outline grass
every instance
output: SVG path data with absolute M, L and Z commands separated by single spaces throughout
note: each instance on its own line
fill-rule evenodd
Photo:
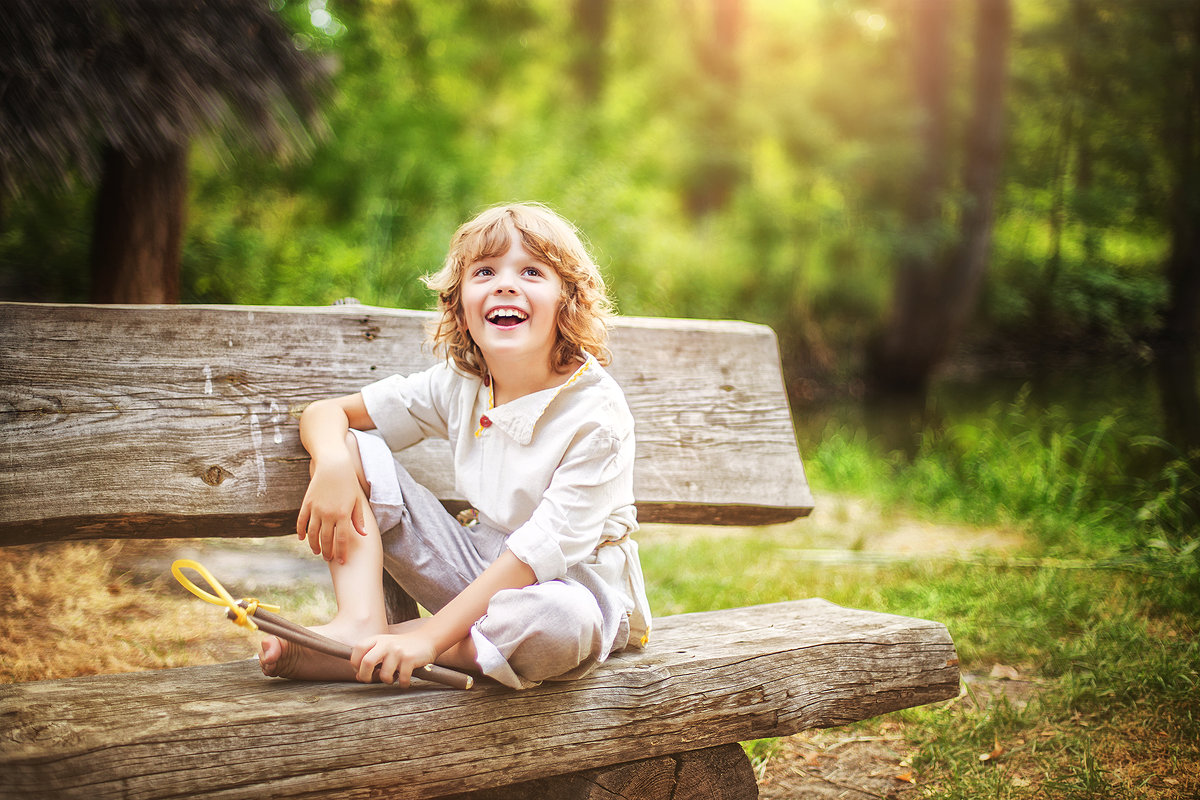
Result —
M 870 442 L 834 429 L 807 459 L 820 510 L 812 519 L 781 526 L 733 529 L 647 527 L 639 538 L 653 606 L 659 615 L 818 596 L 843 605 L 940 620 L 956 641 L 969 690 L 957 700 L 888 715 L 839 730 L 839 736 L 903 740 L 915 783 L 903 788 L 930 798 L 1190 798 L 1200 795 L 1200 596 L 1196 586 L 1196 531 L 1185 501 L 1196 486 L 1195 474 L 1176 458 L 1156 478 L 1138 483 L 1122 478 L 1115 466 L 1119 449 L 1135 444 L 1121 439 L 1119 417 L 1091 426 L 1050 425 L 1016 404 L 969 431 L 965 426 L 930 433 L 914 463 L 874 452 Z M 94 543 L 0 549 L 0 681 L 18 681 L 219 661 L 250 656 L 254 637 L 207 615 L 169 577 L 142 583 L 124 565 L 145 555 L 140 544 Z M 306 585 L 270 593 L 300 622 L 317 622 L 329 613 L 328 597 Z M 1012 667 L 1037 690 L 1017 700 L 991 695 L 987 675 L 996 663 Z M 799 747 L 786 739 L 746 744 L 760 772 Z M 969 554 L 973 539 L 1006 542 L 1005 551 L 984 559 Z M 813 560 L 814 551 L 890 555 L 888 559 Z M 834 490 L 870 501 L 846 503 Z M 905 541 L 921 545 L 906 557 Z
M 762 563 L 779 565 L 772 581 L 791 593 L 802 587 L 836 602 L 944 621 L 954 636 L 965 672 L 984 673 L 995 663 L 1018 666 L 1022 675 L 1032 675 L 1040 687 L 1028 704 L 966 700 L 907 710 L 866 724 L 867 729 L 899 720 L 906 739 L 917 748 L 912 760 L 924 796 L 944 798 L 1089 798 L 1194 797 L 1200 795 L 1200 598 L 1197 579 L 1196 474 L 1189 461 L 1168 454 L 1159 476 L 1133 481 L 1119 469 L 1129 450 L 1163 445 L 1122 435 L 1119 414 L 1088 426 L 1070 426 L 1058 412 L 1030 409 L 1022 399 L 996 410 L 980 423 L 928 431 L 915 461 L 877 454 L 864 439 L 837 430 L 827 434 L 809 462 L 812 480 L 867 495 L 920 516 L 1019 527 L 1027 543 L 1015 557 L 983 563 L 929 560 L 848 576 L 844 570 L 787 569 L 775 548 L 787 549 L 765 538 Z M 688 563 L 689 553 L 674 552 L 670 563 Z M 765 750 L 758 744 L 751 752 L 762 760 Z M 752 575 L 758 566 L 740 568 Z
M 0 547 L 0 608 L 0 682 L 17 682 L 222 662 L 251 656 L 256 648 L 254 635 L 222 620 L 218 608 L 205 606 L 183 590 L 168 573 L 146 582 L 128 567 L 142 558 L 159 554 L 172 546 L 163 542 L 113 542 Z M 292 618 L 305 624 L 317 624 L 332 615 L 331 598 L 308 583 L 285 589 L 271 589 L 271 599 L 286 605 Z M 229 587 L 236 596 L 243 596 L 235 586 Z

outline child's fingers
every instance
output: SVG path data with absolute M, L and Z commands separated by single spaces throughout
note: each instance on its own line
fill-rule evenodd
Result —
M 406 665 L 402 652 L 389 652 L 380 663 L 380 680 L 386 683 L 395 684 L 402 688 L 409 688 L 411 680 L 412 665 Z
M 371 648 L 374 639 L 369 639 L 352 646 L 350 661 L 357 671 L 362 661 L 366 654 Z
M 334 557 L 334 545 L 336 538 L 336 527 L 334 523 L 328 522 L 323 522 L 320 531 L 320 552 L 326 561 L 332 561 Z
M 340 564 L 344 564 L 347 555 L 348 547 L 347 539 L 350 534 L 346 530 L 346 523 L 338 523 L 335 527 L 333 558 Z
M 383 649 L 373 639 L 357 663 L 356 679 L 363 683 L 371 683 L 376 681 L 375 670 L 382 660 L 384 655 Z
M 314 515 L 310 517 L 307 529 L 306 538 L 311 551 L 315 555 L 321 555 L 321 521 Z
M 311 517 L 311 504 L 307 501 L 303 503 L 297 519 L 296 530 L 298 537 L 301 541 L 305 540 L 308 529 L 309 521 Z
M 381 682 L 407 688 L 411 685 L 412 671 L 422 664 L 391 637 L 373 637 L 360 643 L 352 648 L 351 663 L 356 669 L 356 679 L 364 683 Z
M 351 520 L 354 528 L 359 535 L 366 536 L 367 532 L 365 526 L 365 514 L 363 506 L 364 500 L 360 498 L 355 504 L 352 513 Z
M 319 534 L 320 530 L 319 523 L 316 519 L 311 517 L 307 526 L 305 539 L 312 553 L 317 556 L 320 552 L 320 539 Z

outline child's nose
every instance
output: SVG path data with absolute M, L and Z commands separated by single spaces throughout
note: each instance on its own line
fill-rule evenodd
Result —
M 501 273 L 498 278 L 495 285 L 495 294 L 516 294 L 515 280 L 512 276 L 506 273 Z

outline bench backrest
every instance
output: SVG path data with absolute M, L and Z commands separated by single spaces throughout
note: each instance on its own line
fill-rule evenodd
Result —
M 298 441 L 297 418 L 306 404 L 318 398 L 346 394 L 387 375 L 421 370 L 435 361 L 424 337 L 430 313 L 350 305 L 317 308 L 222 306 L 100 306 L 0 303 L 0 544 L 105 537 L 263 536 L 290 532 L 307 482 L 307 456 Z M 625 390 L 638 427 L 635 488 L 640 520 L 724 524 L 776 523 L 807 514 L 813 505 L 797 449 L 773 332 L 767 327 L 740 322 L 621 317 L 614 324 L 612 373 Z M 405 452 L 405 465 L 453 509 L 458 502 L 450 475 L 447 443 L 425 442 Z

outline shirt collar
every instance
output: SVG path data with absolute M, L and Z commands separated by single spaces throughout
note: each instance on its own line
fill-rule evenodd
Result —
M 560 394 L 580 381 L 594 380 L 598 373 L 599 364 L 593 356 L 585 352 L 585 361 L 572 375 L 568 380 L 558 386 L 532 393 L 489 410 L 486 415 L 494 425 L 502 430 L 520 445 L 524 446 L 530 444 L 537 424 L 552 403 Z

